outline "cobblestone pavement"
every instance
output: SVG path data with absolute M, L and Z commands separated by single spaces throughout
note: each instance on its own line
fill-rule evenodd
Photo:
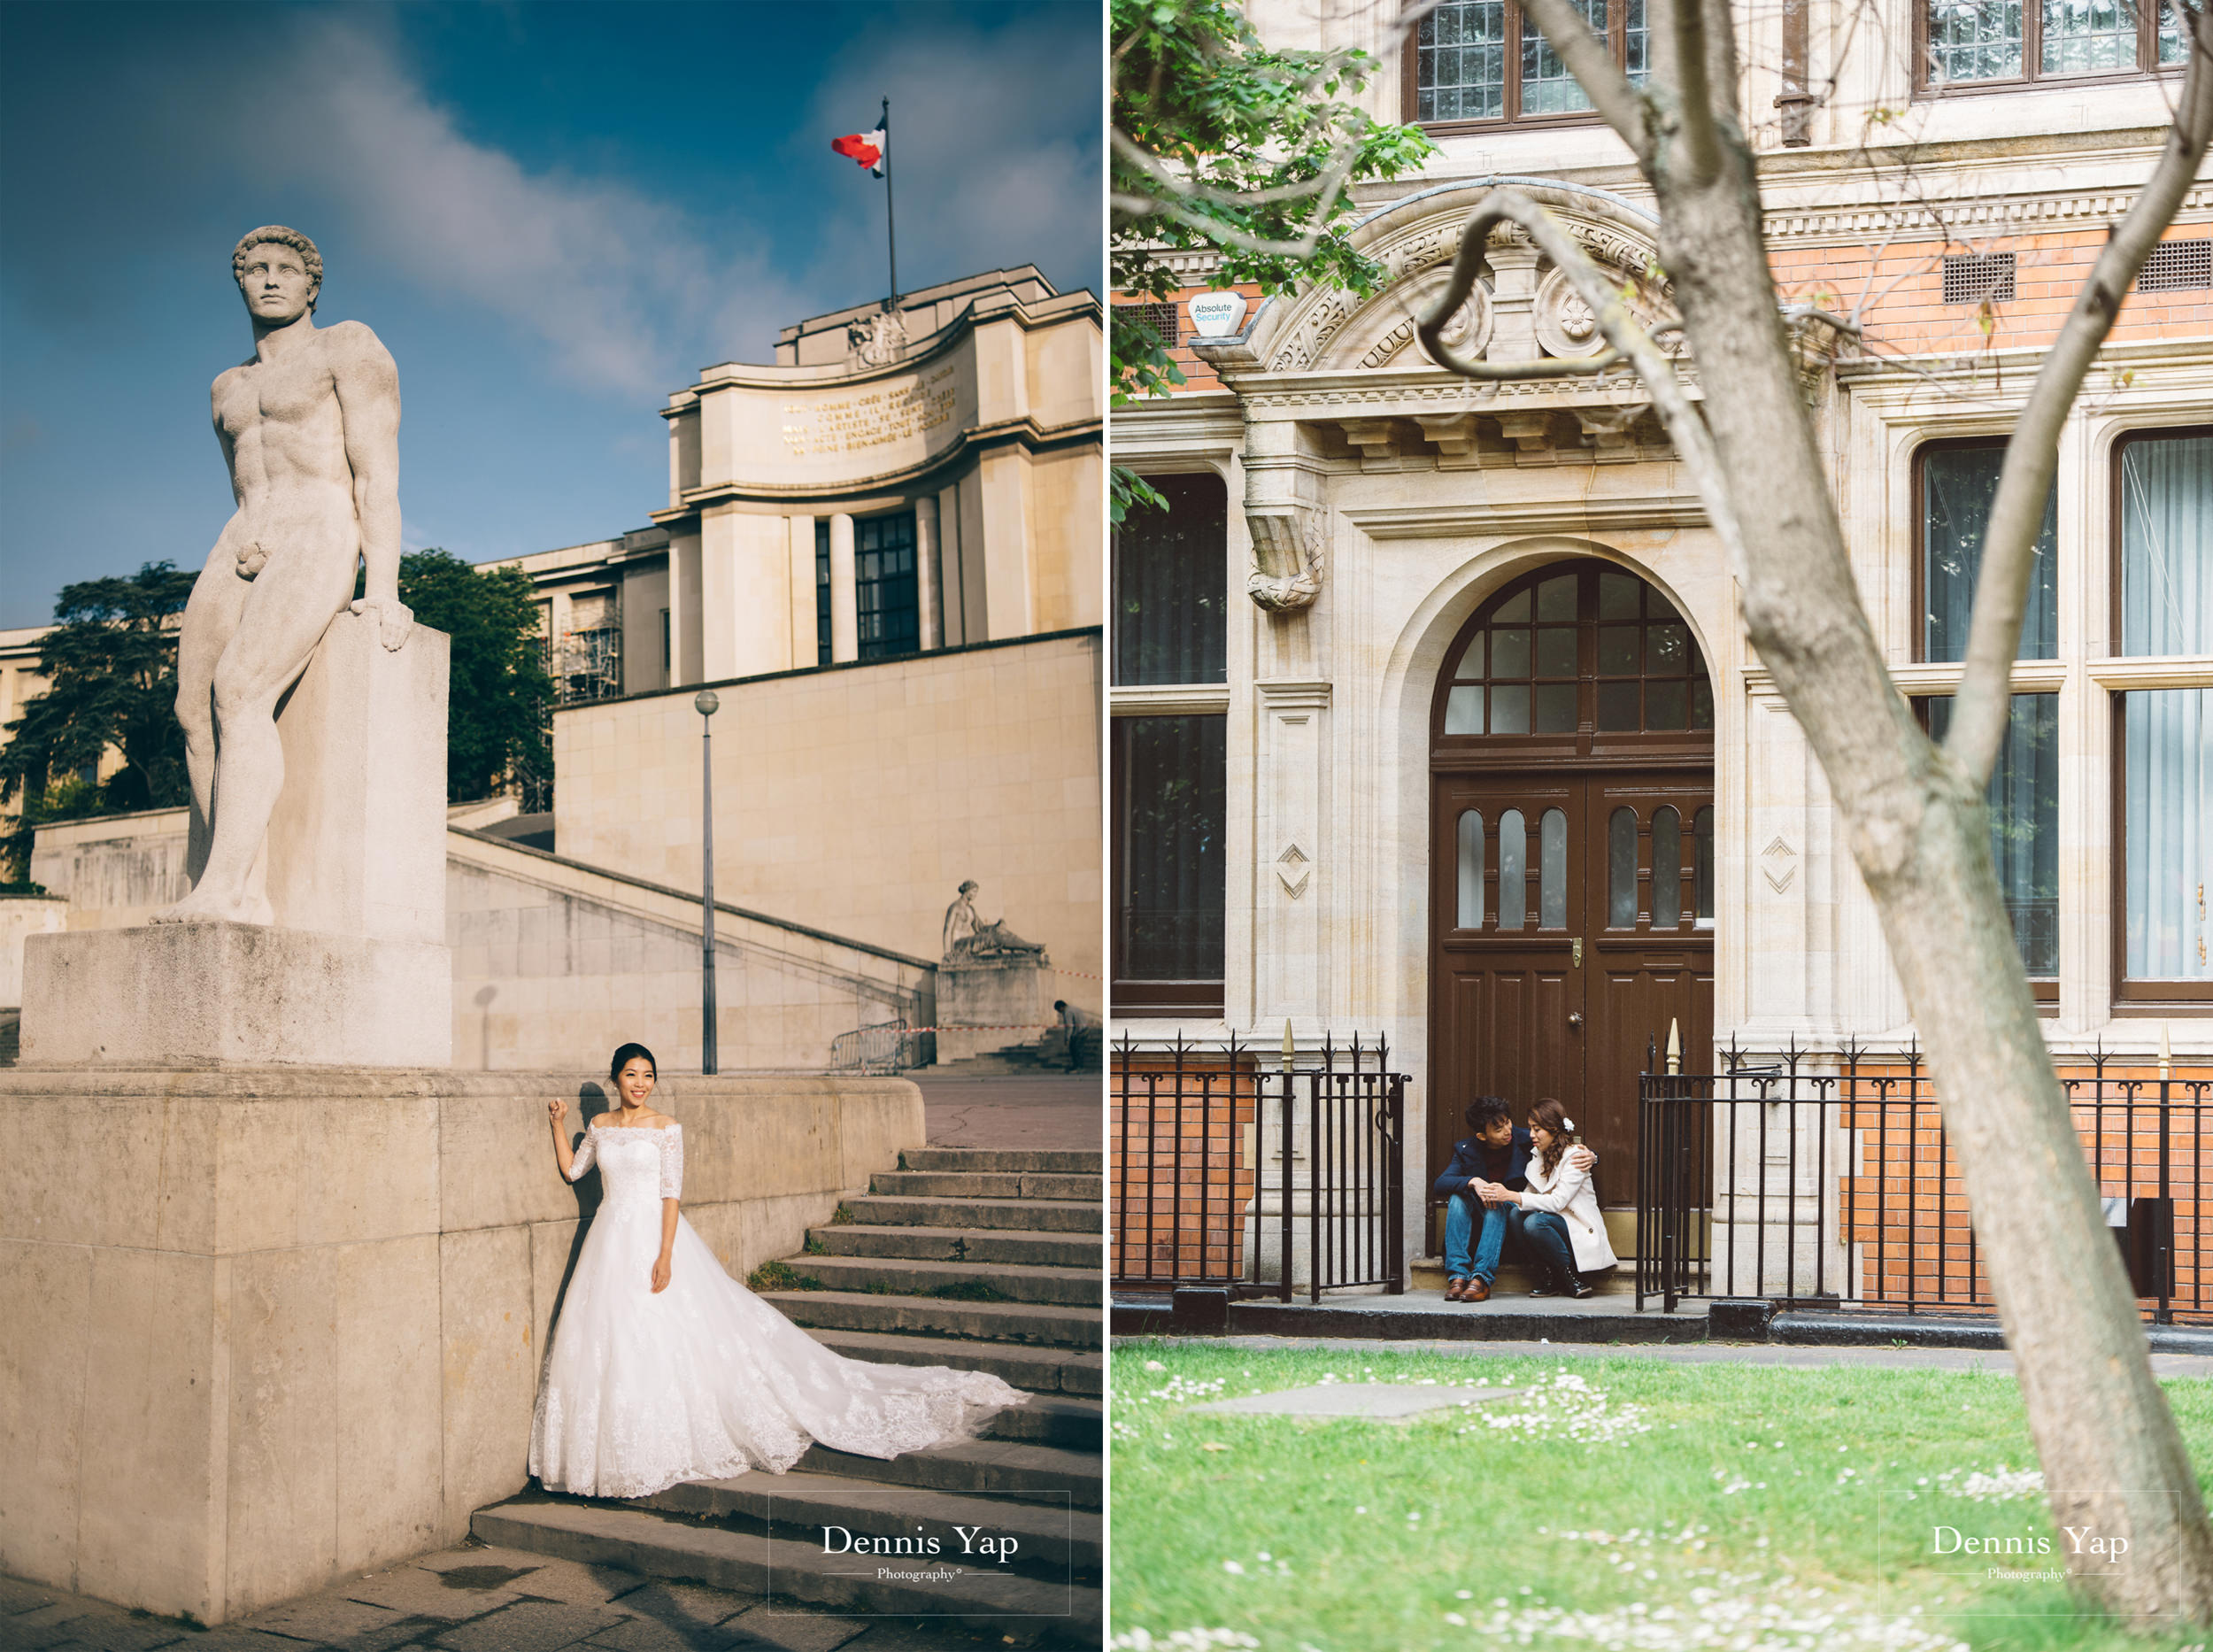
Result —
M 575 1647 L 602 1652 L 977 1652 L 1010 1644 L 1005 1638 L 911 1618 L 875 1619 L 816 1615 L 791 1604 L 480 1544 L 472 1540 L 462 1547 L 423 1556 L 209 1631 L 0 1576 L 0 1652 L 146 1652 L 166 1647 L 183 1652 L 551 1652 Z
M 1099 1072 L 1063 1077 L 1049 1075 L 934 1078 L 926 1072 L 906 1075 L 916 1082 L 924 1097 L 927 1144 L 932 1146 L 1026 1149 L 1102 1149 L 1104 1139 L 1105 1084 Z

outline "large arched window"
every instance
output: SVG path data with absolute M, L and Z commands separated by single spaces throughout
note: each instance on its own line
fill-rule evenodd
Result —
M 1446 745 L 1462 738 L 1528 742 L 1532 747 L 1710 744 L 1715 720 L 1711 683 L 1700 649 L 1685 618 L 1664 594 L 1631 573 L 1592 560 L 1552 566 L 1509 584 L 1489 600 L 1455 645 L 1435 733 Z

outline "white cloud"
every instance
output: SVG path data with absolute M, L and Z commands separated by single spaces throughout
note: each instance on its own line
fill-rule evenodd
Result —
M 884 12 L 884 26 L 859 39 L 826 75 L 815 100 L 818 146 L 873 116 L 887 93 L 892 103 L 892 153 L 902 251 L 902 284 L 909 287 L 1024 261 L 1046 266 L 1059 285 L 1100 288 L 1103 260 L 1102 174 L 1098 120 L 1071 122 L 1071 112 L 1101 110 L 1104 42 L 1071 35 L 1064 19 L 1035 15 L 994 31 L 946 26 L 942 12 L 903 16 L 896 6 Z M 844 214 L 822 255 L 825 263 L 883 257 L 881 204 L 869 197 L 873 216 Z M 1072 123 L 1088 136 L 1070 140 Z
M 756 333 L 767 323 L 796 316 L 802 300 L 760 259 L 719 254 L 681 207 L 626 184 L 528 170 L 510 154 L 467 136 L 450 111 L 436 104 L 382 35 L 351 21 L 321 21 L 303 33 L 289 62 L 264 81 L 287 89 L 297 119 L 281 124 L 302 140 L 261 162 L 267 176 L 310 187 L 338 207 L 354 239 L 436 297 L 460 305 L 482 305 L 536 338 L 554 366 L 571 379 L 594 388 L 658 397 L 726 345 L 734 327 Z

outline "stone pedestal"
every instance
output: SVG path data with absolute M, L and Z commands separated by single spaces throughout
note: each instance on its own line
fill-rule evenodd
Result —
M 21 1047 L 26 1063 L 104 1065 L 307 1064 L 381 1067 L 442 1066 L 451 1061 L 451 961 L 445 938 L 445 761 L 449 642 L 443 633 L 418 625 L 399 651 L 384 649 L 371 620 L 345 612 L 334 621 L 277 717 L 287 772 L 268 830 L 262 877 L 276 921 L 270 926 L 206 922 L 32 936 L 25 943 Z
M 190 1066 L 214 1063 L 326 1064 L 376 1067 L 446 1066 L 453 1055 L 451 954 L 444 945 L 222 922 L 154 925 L 138 929 L 38 935 L 27 938 L 21 1059 L 42 1066 Z
M 279 710 L 278 725 L 285 758 L 285 782 L 268 828 L 266 887 L 277 927 L 342 936 L 382 938 L 444 946 L 447 719 L 450 643 L 444 634 L 418 624 L 398 652 L 383 648 L 373 621 L 348 612 L 335 618 L 308 668 Z
M 1036 1040 L 1056 1021 L 1045 994 L 1045 978 L 1052 968 L 1042 953 L 1011 958 L 942 961 L 937 970 L 937 1060 L 945 1062 Z
M 598 1176 L 564 1183 L 548 1136 L 548 1100 L 565 1098 L 572 1136 L 608 1103 L 602 1084 L 578 1075 L 248 1068 L 183 1071 L 0 1069 L 0 1561 L 12 1576 L 214 1625 L 461 1540 L 474 1509 L 523 1490 L 535 1393 L 550 1326 L 599 1195 Z M 924 1139 L 922 1098 L 912 1083 L 891 1078 L 708 1078 L 667 1075 L 653 1100 L 685 1125 L 685 1216 L 734 1276 L 800 1248 L 806 1231 Z

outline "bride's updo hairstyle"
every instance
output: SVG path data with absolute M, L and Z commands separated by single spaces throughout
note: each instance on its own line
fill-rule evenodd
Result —
M 617 1048 L 612 1057 L 609 1074 L 609 1082 L 617 1082 L 625 1066 L 633 1059 L 644 1059 L 658 1079 L 658 1064 L 652 1052 L 640 1043 L 624 1043 Z

